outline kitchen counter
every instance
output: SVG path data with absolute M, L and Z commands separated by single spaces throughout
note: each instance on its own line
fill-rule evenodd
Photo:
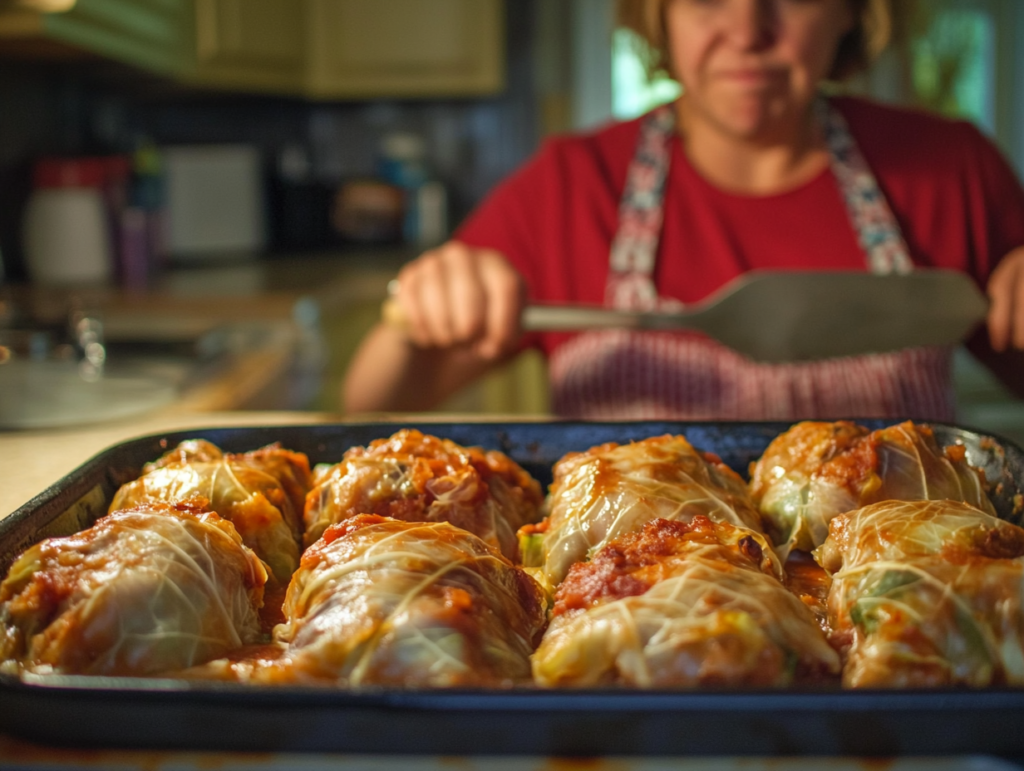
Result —
M 137 419 L 128 419 L 98 426 L 88 426 L 79 428 L 0 433 L 0 466 L 3 470 L 4 485 L 0 485 L 0 518 L 5 517 L 65 475 L 103 450 L 132 438 L 158 433 L 209 427 L 291 425 L 335 421 L 337 416 L 307 412 L 188 412 L 170 409 Z
M 276 314 L 289 311 L 297 297 L 309 297 L 328 310 L 356 298 L 383 295 L 388 282 L 416 253 L 404 248 L 358 251 L 209 261 L 195 264 L 177 263 L 163 269 L 145 289 L 127 289 L 105 285 L 69 287 L 37 287 L 25 284 L 12 287 L 18 298 L 30 302 L 34 310 L 42 316 L 58 317 L 65 311 L 69 297 L 77 297 L 85 303 L 127 312 L 144 308 L 156 316 L 182 306 L 205 315 L 221 316 L 228 313 L 235 318 L 259 318 L 264 311 Z
M 413 254 L 401 248 L 271 259 L 250 259 L 171 268 L 162 272 L 147 290 L 138 291 L 102 286 L 68 288 L 7 286 L 0 298 L 37 323 L 60 329 L 74 306 L 102 320 L 108 349 L 108 370 L 115 371 L 119 363 L 131 374 L 155 375 L 172 380 L 180 390 L 177 407 L 184 411 L 255 409 L 338 409 L 338 385 L 351 350 L 376 316 L 388 282 Z M 202 360 L 181 353 L 211 340 L 218 341 L 222 349 Z M 132 350 L 126 363 L 124 349 Z

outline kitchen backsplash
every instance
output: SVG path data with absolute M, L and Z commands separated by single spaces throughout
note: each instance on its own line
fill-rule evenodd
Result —
M 39 158 L 126 155 L 143 146 L 243 146 L 254 148 L 262 157 L 266 183 L 265 202 L 271 252 L 340 245 L 336 227 L 318 235 L 316 221 L 291 223 L 291 230 L 310 234 L 303 244 L 287 232 L 286 205 L 303 212 L 314 207 L 336 208 L 335 195 L 345 182 L 380 176 L 381 140 L 397 134 L 416 137 L 422 148 L 423 181 L 435 182 L 434 197 L 424 197 L 433 217 L 443 216 L 452 227 L 500 180 L 534 152 L 540 136 L 528 6 L 537 0 L 519 0 L 508 4 L 507 87 L 501 96 L 485 99 L 319 103 L 276 97 L 188 91 L 172 84 L 98 62 L 57 64 L 0 61 L 0 244 L 5 276 L 15 280 L 27 277 L 21 226 L 31 187 L 33 166 Z M 289 203 L 289 181 L 301 188 Z M 411 238 L 407 227 L 396 236 Z M 326 211 L 328 220 L 339 213 Z

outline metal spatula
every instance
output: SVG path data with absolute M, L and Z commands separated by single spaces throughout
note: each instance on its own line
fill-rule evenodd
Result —
M 968 276 L 951 270 L 923 269 L 904 275 L 877 275 L 856 271 L 754 271 L 735 279 L 705 301 L 676 312 L 630 312 L 587 306 L 533 305 L 524 308 L 521 325 L 527 331 L 576 331 L 602 329 L 698 330 L 754 360 L 766 362 L 799 361 L 888 351 L 911 347 L 952 344 L 962 341 L 986 315 L 988 301 Z

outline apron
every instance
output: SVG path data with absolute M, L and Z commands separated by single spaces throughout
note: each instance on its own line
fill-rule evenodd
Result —
M 553 351 L 549 364 L 554 412 L 567 417 L 610 420 L 670 419 L 741 420 L 781 420 L 859 418 L 908 418 L 949 421 L 953 418 L 950 347 L 915 348 L 890 353 L 783 364 L 760 364 L 705 336 L 692 333 L 613 331 L 582 332 Z M 653 278 L 663 216 L 663 195 L 675 125 L 675 110 L 669 104 L 651 112 L 643 122 L 620 205 L 618 230 L 611 246 L 605 306 L 624 310 L 680 309 L 681 301 L 659 296 Z M 823 98 L 814 105 L 844 203 L 871 273 L 906 273 L 914 268 L 896 220 L 842 115 Z

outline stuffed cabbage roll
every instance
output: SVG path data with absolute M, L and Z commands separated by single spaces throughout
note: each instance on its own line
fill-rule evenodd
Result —
M 186 464 L 192 462 L 207 462 L 223 460 L 224 452 L 218 447 L 209 441 L 201 439 L 183 440 L 174 448 L 166 452 L 158 459 L 144 465 L 142 473 L 148 473 L 158 468 L 163 468 L 169 466 Z
M 224 682 L 247 683 L 265 683 L 284 682 L 288 680 L 286 663 L 282 663 L 287 651 L 287 647 L 274 641 L 264 644 L 248 645 L 229 651 L 226 655 L 186 669 L 167 673 L 165 676 L 177 679 L 196 680 L 212 680 Z
M 646 522 L 656 518 L 689 521 L 699 514 L 718 522 L 727 522 L 758 532 L 762 531 L 760 518 L 749 497 L 743 480 L 714 455 L 699 452 L 682 436 L 661 436 L 623 445 L 611 443 L 564 456 L 554 467 L 554 478 L 548 502 L 550 514 L 538 527 L 523 529 L 527 566 L 540 567 L 551 585 L 557 585 L 566 575 L 573 564 L 586 559 L 612 539 L 638 529 Z
M 176 502 L 198 496 L 208 499 L 211 508 L 233 523 L 244 541 L 270 567 L 275 585 L 286 586 L 299 561 L 304 500 L 312 481 L 307 456 L 272 445 L 252 452 L 236 454 L 223 453 L 215 446 L 202 440 L 193 440 L 181 444 L 144 469 L 144 476 L 119 488 L 110 507 L 112 511 L 151 501 Z
M 833 576 L 827 605 L 834 641 L 846 654 L 842 682 L 849 687 L 910 687 L 948 685 L 1024 684 L 1024 530 L 963 503 L 951 501 L 887 502 L 872 505 L 831 519 L 829 537 L 814 555 Z
M 832 633 L 828 623 L 828 613 L 827 609 L 828 595 L 831 584 L 831 576 L 816 562 L 811 554 L 803 551 L 792 551 L 784 565 L 785 576 L 783 585 L 796 596 L 812 611 L 819 626 L 827 636 Z
M 693 688 L 703 686 L 779 686 L 838 673 L 840 662 L 808 608 L 779 582 L 780 566 L 765 536 L 699 515 L 687 522 L 658 519 L 645 523 L 641 530 L 610 541 L 587 563 L 576 563 L 556 592 L 552 620 L 532 661 L 535 681 L 545 687 L 618 685 L 646 688 Z
M 252 677 L 264 682 L 314 682 L 352 686 L 371 684 L 420 687 L 507 686 L 530 678 L 529 657 L 545 621 L 545 601 L 535 581 L 476 536 L 446 523 L 413 523 L 372 515 L 360 515 L 328 528 L 321 539 L 303 553 L 302 564 L 288 588 L 285 605 L 286 623 L 275 628 L 275 639 L 288 647 L 280 660 L 252 667 Z
M 92 527 L 70 537 L 46 539 L 28 550 L 15 561 L 0 588 L 0 665 L 5 672 L 143 676 L 168 672 L 201 663 L 261 638 L 259 615 L 267 575 L 262 562 L 245 545 L 230 522 L 195 505 L 152 503 L 103 516 Z
M 870 432 L 847 421 L 831 422 L 801 422 L 776 438 L 751 469 L 750 492 L 781 555 L 785 557 L 791 549 L 810 551 L 825 541 L 832 516 L 883 500 L 959 500 L 994 513 L 979 472 L 968 465 L 963 446 L 939 447 L 929 427 L 908 422 Z
M 515 562 L 519 560 L 517 531 L 522 525 L 536 521 L 543 498 L 539 484 L 523 469 L 503 453 L 463 447 L 451 441 L 424 434 L 415 430 L 401 430 L 388 439 L 375 440 L 367 448 L 357 447 L 346 452 L 341 462 L 317 475 L 317 486 L 308 496 L 305 513 L 307 546 L 316 541 L 329 526 L 361 513 L 371 513 L 411 522 L 449 522 L 478 536 Z

